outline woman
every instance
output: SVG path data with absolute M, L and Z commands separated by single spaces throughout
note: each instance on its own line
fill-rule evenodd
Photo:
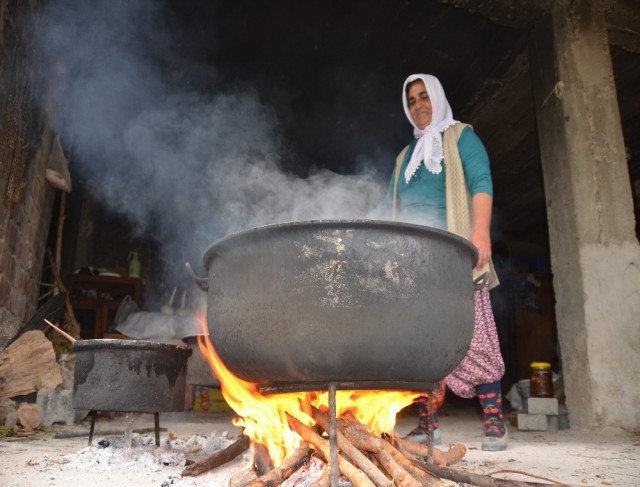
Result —
M 403 106 L 408 119 L 414 127 L 414 140 L 399 154 L 386 198 L 375 212 L 378 217 L 384 212 L 391 213 L 391 219 L 446 229 L 469 239 L 478 248 L 479 260 L 473 276 L 484 276 L 484 286 L 475 292 L 475 324 L 470 349 L 458 368 L 446 378 L 447 386 L 457 395 L 467 398 L 478 396 L 484 413 L 484 437 L 481 449 L 495 451 L 507 448 L 507 434 L 503 419 L 500 379 L 504 373 L 504 364 L 500 351 L 497 333 L 490 302 L 489 289 L 499 284 L 491 262 L 490 224 L 492 212 L 493 190 L 488 155 L 482 143 L 471 127 L 454 120 L 451 109 L 439 80 L 432 75 L 415 74 L 408 77 L 403 86 Z M 426 441 L 428 420 L 427 402 L 425 396 L 418 402 L 419 426 L 406 437 L 415 441 Z M 434 426 L 434 440 L 438 441 L 440 437 L 436 419 Z

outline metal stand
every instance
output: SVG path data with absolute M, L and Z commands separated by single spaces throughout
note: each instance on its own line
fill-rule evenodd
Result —
M 337 411 L 336 406 L 336 383 L 329 383 L 328 392 L 329 398 L 329 435 L 330 457 L 330 487 L 338 487 L 339 481 L 338 453 L 337 436 L 336 415 Z
M 96 418 L 97 420 L 97 410 L 90 410 L 88 415 L 91 417 L 91 421 L 89 435 L 88 445 L 91 446 L 94 433 Z M 159 416 L 159 412 L 154 412 L 154 421 L 155 439 L 156 447 L 160 447 L 160 431 Z M 130 414 L 131 413 L 127 412 L 127 420 L 131 419 Z M 127 426 L 129 426 L 129 420 Z M 127 432 L 125 430 L 125 435 Z

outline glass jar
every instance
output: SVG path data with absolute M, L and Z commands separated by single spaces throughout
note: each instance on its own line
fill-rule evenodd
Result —
M 531 397 L 545 397 L 550 398 L 554 396 L 553 385 L 553 379 L 551 365 L 545 362 L 533 362 L 530 364 L 531 374 L 531 389 L 530 393 Z

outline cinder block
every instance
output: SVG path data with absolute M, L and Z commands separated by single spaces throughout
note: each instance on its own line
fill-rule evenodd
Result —
M 519 413 L 517 416 L 518 428 L 519 430 L 530 431 L 546 431 L 548 428 L 547 419 L 546 415 L 537 414 L 533 414 Z
M 559 416 L 555 415 L 548 415 L 546 416 L 547 420 L 547 431 L 556 432 L 558 431 L 559 427 Z
M 559 414 L 558 401 L 556 398 L 542 398 L 530 397 L 528 401 L 528 413 L 531 414 L 555 415 L 556 416 Z

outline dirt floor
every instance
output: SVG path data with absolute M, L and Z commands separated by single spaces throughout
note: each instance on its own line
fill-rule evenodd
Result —
M 60 487 L 83 487 L 95 485 L 134 486 L 228 486 L 230 477 L 249 464 L 251 454 L 247 452 L 226 465 L 196 477 L 181 477 L 186 458 L 197 460 L 234 440 L 240 432 L 231 422 L 231 416 L 186 412 L 160 414 L 161 448 L 155 448 L 152 415 L 141 414 L 136 416 L 133 428 L 142 432 L 133 435 L 133 446 L 129 462 L 124 459 L 124 415 L 98 418 L 92 446 L 88 447 L 88 423 L 68 427 L 56 426 L 46 431 L 36 431 L 28 438 L 8 438 L 0 440 L 0 487 L 22 487 L 26 485 Z M 465 401 L 461 404 L 445 405 L 440 414 L 440 424 L 444 444 L 462 442 L 468 449 L 467 455 L 455 468 L 475 473 L 486 474 L 501 471 L 496 477 L 533 482 L 558 482 L 574 486 L 640 486 L 640 436 L 616 429 L 595 432 L 569 429 L 552 432 L 523 432 L 511 427 L 509 449 L 503 452 L 484 452 L 479 449 L 482 424 L 479 408 Z M 396 433 L 403 435 L 417 424 L 416 416 L 410 411 L 399 416 Z M 83 435 L 69 438 L 58 438 L 70 432 Z M 536 478 L 513 472 L 525 472 L 545 479 Z

